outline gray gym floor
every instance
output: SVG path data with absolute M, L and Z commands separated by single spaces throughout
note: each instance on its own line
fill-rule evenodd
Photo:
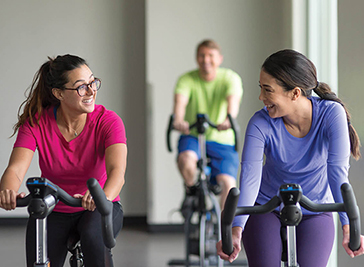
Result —
M 182 233 L 151 233 L 146 230 L 146 227 L 140 226 L 125 226 L 122 230 L 117 238 L 117 243 L 113 250 L 114 263 L 115 267 L 162 267 L 167 266 L 170 259 L 183 259 L 184 255 L 184 238 Z M 25 249 L 24 245 L 25 231 L 25 224 L 18 225 L 13 223 L 10 225 L 0 225 L 0 266 L 14 266 L 18 267 L 25 266 Z M 243 253 L 240 258 L 244 258 Z M 68 263 L 64 266 L 69 266 Z
M 168 262 L 172 259 L 183 259 L 184 255 L 184 237 L 182 233 L 151 233 L 147 231 L 145 226 L 132 226 L 128 225 L 123 228 L 118 237 L 116 246 L 113 250 L 114 262 L 115 267 L 168 267 Z M 13 266 L 20 267 L 25 266 L 25 250 L 24 246 L 25 228 L 25 224 L 9 223 L 8 224 L 0 223 L 0 266 Z M 364 262 L 364 256 L 353 259 L 346 255 L 340 244 L 342 238 L 339 234 L 338 267 L 362 267 Z M 239 255 L 239 260 L 245 260 L 244 252 Z M 66 262 L 65 267 L 70 266 Z

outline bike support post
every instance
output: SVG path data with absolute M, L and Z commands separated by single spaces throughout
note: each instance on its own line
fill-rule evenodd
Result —
M 296 226 L 287 226 L 287 249 L 288 267 L 299 267 L 297 263 L 296 248 Z
M 206 178 L 207 178 L 205 173 L 205 169 L 207 165 L 206 147 L 206 140 L 204 135 L 203 134 L 199 134 L 198 137 L 199 144 L 201 157 L 202 161 L 202 164 L 201 169 L 202 167 L 201 176 L 202 180 L 206 180 Z
M 42 219 L 36 219 L 36 234 L 37 232 L 36 239 L 36 263 L 34 263 L 34 267 L 48 267 L 50 263 L 48 258 L 47 251 L 47 219 L 46 217 Z

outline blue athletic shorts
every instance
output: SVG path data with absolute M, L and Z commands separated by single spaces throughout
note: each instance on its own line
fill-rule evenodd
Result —
M 227 174 L 231 176 L 236 179 L 239 166 L 239 158 L 238 153 L 232 145 L 225 145 L 210 141 L 206 141 L 206 152 L 207 156 L 210 160 L 209 165 L 211 169 L 211 183 L 216 184 L 216 176 L 220 174 Z M 200 159 L 200 151 L 197 138 L 193 136 L 187 135 L 181 135 L 178 145 L 178 151 L 179 153 L 183 152 L 187 150 L 191 150 L 195 152 Z

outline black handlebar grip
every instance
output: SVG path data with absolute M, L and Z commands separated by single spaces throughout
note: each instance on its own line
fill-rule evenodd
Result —
M 19 207 L 24 207 L 28 206 L 28 203 L 29 205 L 31 198 L 32 200 L 32 196 L 30 194 L 28 195 L 23 198 L 17 198 L 16 201 L 16 206 Z
M 57 188 L 57 194 L 60 200 L 67 205 L 73 207 L 81 207 L 82 205 L 82 199 L 75 198 L 69 195 L 69 194 L 59 187 L 55 185 Z
M 99 183 L 95 178 L 90 178 L 87 182 L 87 186 L 94 200 L 98 210 L 102 215 L 106 215 L 111 212 L 110 207 L 111 202 L 107 200 L 107 199 L 104 192 Z
M 240 128 L 238 124 L 234 118 L 229 114 L 228 115 L 229 120 L 230 122 L 232 130 L 233 128 L 235 143 L 235 152 L 236 150 L 237 152 L 240 147 L 239 139 L 240 133 Z
M 167 147 L 169 152 L 172 152 L 172 149 L 170 141 L 170 135 L 172 130 L 173 130 L 174 115 L 173 113 L 170 117 L 170 119 L 168 125 L 166 138 L 167 142 Z
M 106 247 L 110 248 L 110 249 L 114 247 L 116 243 L 113 232 L 113 227 L 112 216 L 113 206 L 112 202 L 107 199 L 103 190 L 98 182 L 95 178 L 90 178 L 87 182 L 88 188 L 95 202 L 97 209 L 102 216 L 102 228 L 104 243 Z
M 341 191 L 343 198 L 345 209 L 347 214 L 349 218 L 350 228 L 350 237 L 349 248 L 353 251 L 355 251 L 359 249 L 361 244 L 361 232 L 360 215 L 359 208 L 357 205 L 356 199 L 352 188 L 350 184 L 346 183 L 344 183 L 341 187 Z
M 222 212 L 221 217 L 221 224 L 222 244 L 222 249 L 225 254 L 229 255 L 233 252 L 232 233 L 232 223 L 234 218 L 240 192 L 237 188 L 234 187 L 230 189 L 229 193 L 225 202 L 224 209 Z

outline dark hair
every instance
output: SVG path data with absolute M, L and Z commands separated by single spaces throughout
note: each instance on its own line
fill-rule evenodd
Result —
M 297 87 L 299 87 L 302 91 L 304 96 L 308 97 L 311 96 L 313 91 L 322 99 L 334 101 L 340 103 L 344 108 L 347 116 L 351 149 L 351 153 L 357 161 L 360 157 L 360 140 L 354 128 L 351 123 L 351 116 L 342 100 L 338 98 L 336 94 L 332 91 L 328 84 L 317 81 L 317 74 L 315 66 L 309 59 L 299 52 L 290 49 L 286 49 L 277 52 L 269 56 L 262 65 L 262 69 L 267 73 L 276 79 L 277 83 L 286 91 L 290 91 Z
M 196 56 L 198 53 L 200 48 L 202 47 L 206 47 L 211 49 L 215 49 L 219 51 L 220 55 L 221 53 L 221 49 L 219 45 L 214 41 L 210 39 L 205 39 L 207 40 L 204 40 L 200 43 L 198 45 L 196 51 Z
M 13 126 L 14 131 L 12 137 L 16 133 L 20 126 L 22 126 L 29 117 L 30 126 L 34 126 L 35 115 L 38 114 L 38 117 L 35 123 L 38 123 L 43 110 L 48 107 L 59 105 L 59 100 L 53 95 L 52 90 L 54 88 L 62 89 L 68 81 L 68 72 L 87 64 L 85 60 L 77 56 L 68 54 L 54 58 L 48 57 L 48 60 L 40 68 L 35 75 L 31 86 L 26 90 L 29 91 L 25 101 L 20 106 L 18 112 L 18 122 Z M 24 105 L 23 114 L 21 110 Z

